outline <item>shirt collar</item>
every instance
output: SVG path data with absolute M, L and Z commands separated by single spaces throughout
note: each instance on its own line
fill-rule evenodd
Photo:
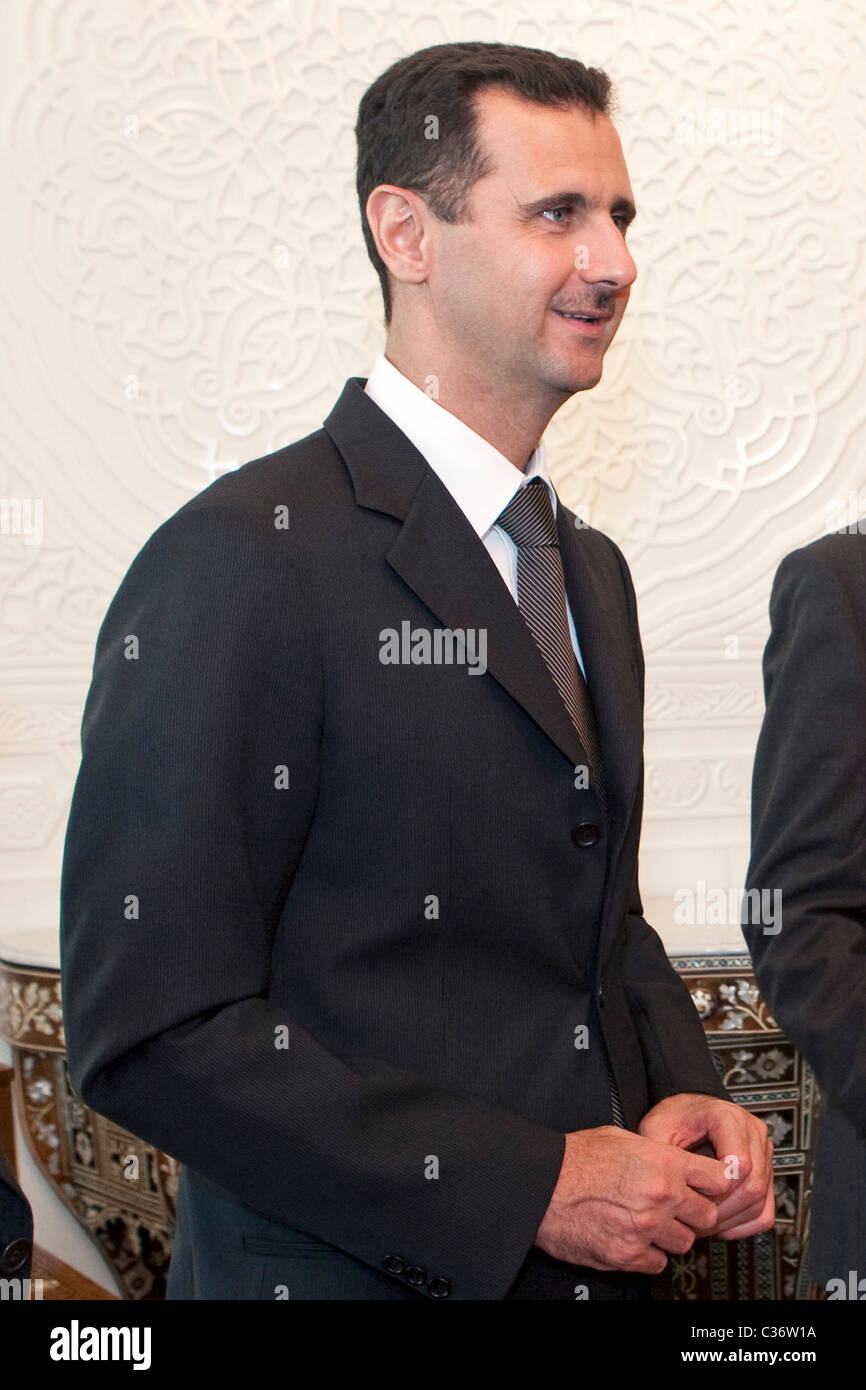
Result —
M 366 381 L 365 390 L 414 445 L 441 479 L 479 536 L 483 538 L 516 492 L 538 475 L 547 485 L 555 516 L 557 508 L 557 496 L 547 473 L 545 445 L 540 439 L 522 475 L 508 459 L 461 420 L 447 411 L 400 372 L 381 352 Z

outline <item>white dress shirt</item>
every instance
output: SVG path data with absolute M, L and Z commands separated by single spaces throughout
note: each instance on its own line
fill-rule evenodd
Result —
M 400 372 L 381 352 L 366 382 L 365 391 L 411 441 L 444 484 L 481 539 L 516 603 L 517 599 L 517 546 L 495 521 L 518 490 L 538 475 L 547 486 L 555 516 L 559 502 L 546 470 L 544 442 L 540 440 L 523 474 L 500 452 L 457 417 L 452 415 Z M 585 671 L 567 595 L 566 606 L 572 646 L 585 677 Z

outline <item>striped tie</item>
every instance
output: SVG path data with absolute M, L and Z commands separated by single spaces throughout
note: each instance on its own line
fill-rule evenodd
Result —
M 547 485 L 537 476 L 517 491 L 495 522 L 514 540 L 518 554 L 517 577 L 518 605 L 564 702 L 588 757 L 591 782 L 602 808 L 606 809 L 605 779 L 597 727 L 589 691 L 572 647 L 568 624 L 564 578 L 555 518 Z M 619 1095 L 607 1051 L 603 1044 L 614 1124 L 624 1127 L 624 1118 Z
M 625 1127 L 625 1121 L 617 1086 L 610 1061 L 605 1048 L 605 1056 L 607 1072 L 609 1082 L 610 1098 L 615 1126 Z
M 569 634 L 564 578 L 556 523 L 547 486 L 541 478 L 536 477 L 518 491 L 495 522 L 513 539 L 518 551 L 517 579 L 518 605 L 564 702 L 588 757 L 591 784 L 603 809 L 606 805 L 604 771 L 595 717 L 588 688 L 575 656 Z

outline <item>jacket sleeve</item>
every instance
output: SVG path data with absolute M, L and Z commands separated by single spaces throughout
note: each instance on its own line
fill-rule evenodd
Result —
M 636 852 L 634 874 L 619 937 L 618 967 L 643 1054 L 652 1104 L 678 1093 L 708 1094 L 728 1101 L 732 1100 L 714 1064 L 699 1017 L 686 984 L 671 964 L 659 934 L 645 921 L 639 888 Z M 625 589 L 635 653 L 637 679 L 643 709 L 645 682 L 645 665 L 637 615 L 636 596 L 626 559 L 613 541 L 609 541 L 617 557 Z M 644 773 L 642 764 L 633 816 L 637 819 L 633 843 L 639 843 L 643 803 Z
M 20 1186 L 14 1169 L 2 1146 L 0 1146 L 0 1279 L 15 1278 L 23 1280 L 31 1277 L 33 1250 L 33 1214 L 29 1201 Z
M 866 1064 L 862 1048 L 866 1030 L 866 639 L 863 589 L 854 601 L 827 547 L 812 545 L 793 552 L 782 560 L 773 583 L 770 606 L 771 631 L 763 657 L 765 712 L 756 750 L 752 790 L 752 845 L 742 923 L 759 986 L 775 1019 L 814 1069 L 821 1089 L 861 1132 L 866 1132 Z M 841 545 L 863 544 L 859 536 L 841 538 Z
M 451 1282 L 452 1298 L 502 1299 L 531 1247 L 562 1167 L 565 1137 L 454 1087 L 372 1057 L 335 1055 L 268 996 L 271 944 L 316 809 L 324 704 L 321 647 L 281 532 L 219 506 L 201 506 L 176 513 L 156 531 L 131 564 L 100 629 L 82 727 L 82 755 L 68 823 L 61 880 L 61 962 L 68 1063 L 73 1086 L 92 1108 L 202 1174 L 261 1215 L 319 1238 L 381 1271 L 389 1253 Z M 439 1157 L 439 1181 L 424 1180 L 425 1156 Z

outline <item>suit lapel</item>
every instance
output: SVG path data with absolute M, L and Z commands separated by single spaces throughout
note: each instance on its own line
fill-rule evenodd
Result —
M 586 754 L 549 671 L 527 625 L 486 548 L 434 471 L 428 469 L 387 557 L 389 564 L 448 628 L 486 628 L 488 670 L 573 764 L 587 762 Z
M 396 516 L 404 524 L 387 553 L 388 563 L 445 627 L 487 629 L 487 670 L 575 766 L 588 763 L 588 758 L 539 650 L 504 581 L 484 545 L 447 489 L 414 445 L 364 391 L 365 378 L 350 378 L 323 426 L 342 456 L 352 477 L 357 504 Z M 611 599 L 592 577 L 588 554 L 582 553 L 572 514 L 560 504 L 557 513 L 567 590 L 591 686 L 608 777 L 609 794 L 626 806 L 633 792 L 640 752 L 640 706 L 625 639 L 630 632 L 624 600 L 611 612 Z

